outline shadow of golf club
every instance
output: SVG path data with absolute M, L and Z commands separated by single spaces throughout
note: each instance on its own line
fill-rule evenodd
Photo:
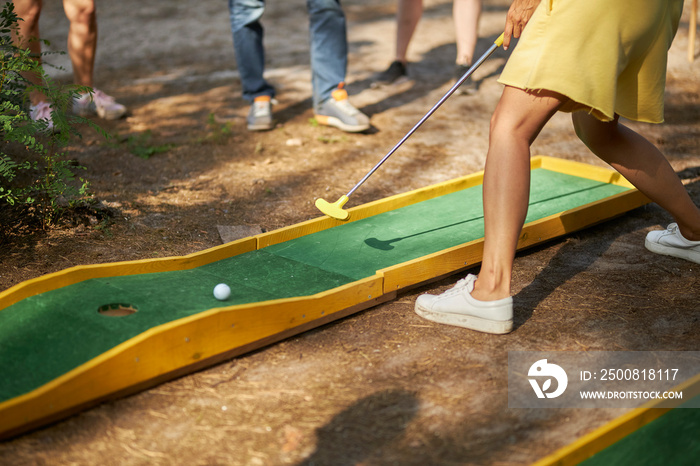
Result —
M 428 230 L 423 231 L 410 235 L 395 238 L 388 240 L 382 240 L 373 237 L 365 239 L 364 243 L 375 249 L 388 251 L 394 249 L 391 243 L 395 243 L 406 239 L 420 236 L 453 227 L 482 219 L 483 215 L 478 217 L 474 218 Z
M 481 220 L 485 217 L 481 216 L 476 217 L 446 225 L 428 230 L 423 231 L 409 235 L 394 238 L 386 240 L 382 240 L 374 237 L 368 238 L 364 240 L 365 244 L 374 249 L 382 250 L 386 251 L 394 249 L 392 243 L 396 243 L 405 239 L 416 237 L 432 233 L 464 224 Z M 582 189 L 557 196 L 548 197 L 531 203 L 530 208 L 537 205 L 557 199 L 563 198 L 572 194 L 576 194 L 594 190 L 607 185 L 608 183 L 601 182 Z

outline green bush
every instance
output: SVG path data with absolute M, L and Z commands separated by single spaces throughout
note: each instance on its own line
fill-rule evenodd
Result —
M 15 46 L 12 39 L 17 30 L 18 21 L 23 21 L 15 14 L 13 2 L 6 2 L 0 12 L 0 134 L 2 141 L 0 148 L 0 203 L 32 207 L 37 211 L 43 228 L 54 226 L 66 210 L 82 203 L 90 202 L 92 197 L 89 191 L 89 183 L 84 179 L 76 176 L 74 170 L 85 168 L 68 161 L 64 148 L 73 136 L 80 136 L 75 124 L 86 123 L 104 134 L 101 129 L 88 120 L 70 114 L 73 100 L 77 94 L 92 91 L 88 88 L 77 86 L 65 86 L 52 80 L 37 59 L 27 50 Z M 33 90 L 40 90 L 51 104 L 51 116 L 53 128 L 49 128 L 47 120 L 32 121 L 29 114 L 28 97 Z M 35 85 L 25 78 L 26 73 L 33 73 L 41 78 L 41 84 Z

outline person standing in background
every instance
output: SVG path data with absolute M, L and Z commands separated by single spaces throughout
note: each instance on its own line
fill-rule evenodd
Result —
M 94 87 L 94 72 L 98 32 L 96 14 L 95 0 L 63 0 L 64 11 L 70 23 L 67 42 L 68 52 L 72 65 L 75 84 L 92 88 L 92 92 L 80 94 L 73 104 L 73 112 L 82 116 L 96 115 L 107 120 L 119 119 L 126 114 L 127 110 L 125 106 L 119 103 L 112 97 Z M 18 29 L 15 40 L 19 46 L 28 49 L 39 61 L 41 56 L 41 46 L 39 30 L 39 22 L 43 5 L 43 0 L 13 0 L 16 14 L 21 20 L 18 24 Z M 47 119 L 51 129 L 51 104 L 40 91 L 36 90 L 30 93 L 30 117 L 34 120 Z M 36 84 L 40 84 L 40 77 L 30 73 L 26 79 Z
M 388 68 L 374 79 L 376 84 L 387 85 L 408 77 L 407 66 L 407 53 L 409 45 L 423 12 L 423 0 L 398 0 L 396 19 L 397 24 L 395 58 Z M 472 64 L 478 36 L 478 25 L 482 7 L 482 0 L 453 0 L 453 18 L 455 27 L 456 43 L 457 50 L 453 78 L 455 82 L 462 77 Z M 476 92 L 476 85 L 470 78 L 461 85 L 458 93 L 469 94 Z
M 370 128 L 369 118 L 350 104 L 345 86 L 347 67 L 347 49 L 346 18 L 338 0 L 306 0 L 310 21 L 309 25 L 311 50 L 310 54 L 312 77 L 312 97 L 315 117 L 319 124 L 335 127 L 347 132 L 360 132 Z M 243 98 L 250 102 L 251 106 L 247 119 L 247 128 L 251 131 L 269 130 L 273 128 L 272 106 L 275 95 L 275 89 L 263 76 L 265 65 L 265 52 L 263 44 L 264 29 L 260 21 L 265 9 L 265 0 L 228 0 L 235 55 L 243 90 Z

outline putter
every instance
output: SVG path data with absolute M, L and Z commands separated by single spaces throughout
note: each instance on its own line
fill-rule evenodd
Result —
M 374 167 L 346 194 L 342 196 L 335 202 L 331 203 L 319 197 L 315 203 L 316 207 L 323 213 L 339 220 L 345 220 L 349 217 L 349 213 L 343 209 L 349 198 L 399 147 L 446 101 L 473 73 L 495 50 L 503 44 L 504 37 L 503 33 L 490 47 L 465 73 L 446 93 L 420 120 Z

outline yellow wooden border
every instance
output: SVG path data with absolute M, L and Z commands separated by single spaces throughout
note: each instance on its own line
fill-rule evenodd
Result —
M 589 458 L 665 414 L 672 409 L 695 409 L 693 408 L 675 408 L 681 403 L 700 395 L 700 373 L 692 378 L 668 391 L 682 392 L 687 399 L 683 400 L 656 400 L 646 403 L 640 407 L 632 410 L 584 436 L 574 442 L 535 462 L 532 466 L 574 466 Z
M 467 268 L 480 262 L 483 240 L 477 240 L 378 271 L 374 276 L 311 296 L 218 308 L 152 328 L 37 389 L 0 404 L 0 440 L 65 417 L 102 401 L 138 391 L 324 324 L 394 298 L 397 292 Z M 185 256 L 73 267 L 24 282 L 0 293 L 0 310 L 27 297 L 92 278 L 189 269 L 337 226 L 342 222 L 325 216 L 272 232 L 261 234 Z M 604 220 L 649 202 L 640 193 L 633 190 L 528 224 L 524 228 L 519 245 L 521 249 Z M 481 184 L 484 176 L 481 172 L 425 188 L 394 196 L 350 209 L 350 222 Z M 623 184 L 628 182 L 611 170 L 544 156 L 532 158 L 532 168 L 542 168 L 610 183 Z
M 632 184 L 616 171 L 606 167 L 600 167 L 574 161 L 545 156 L 537 156 L 532 159 L 531 165 L 531 169 L 540 168 L 589 179 L 602 182 L 630 188 L 635 188 Z

